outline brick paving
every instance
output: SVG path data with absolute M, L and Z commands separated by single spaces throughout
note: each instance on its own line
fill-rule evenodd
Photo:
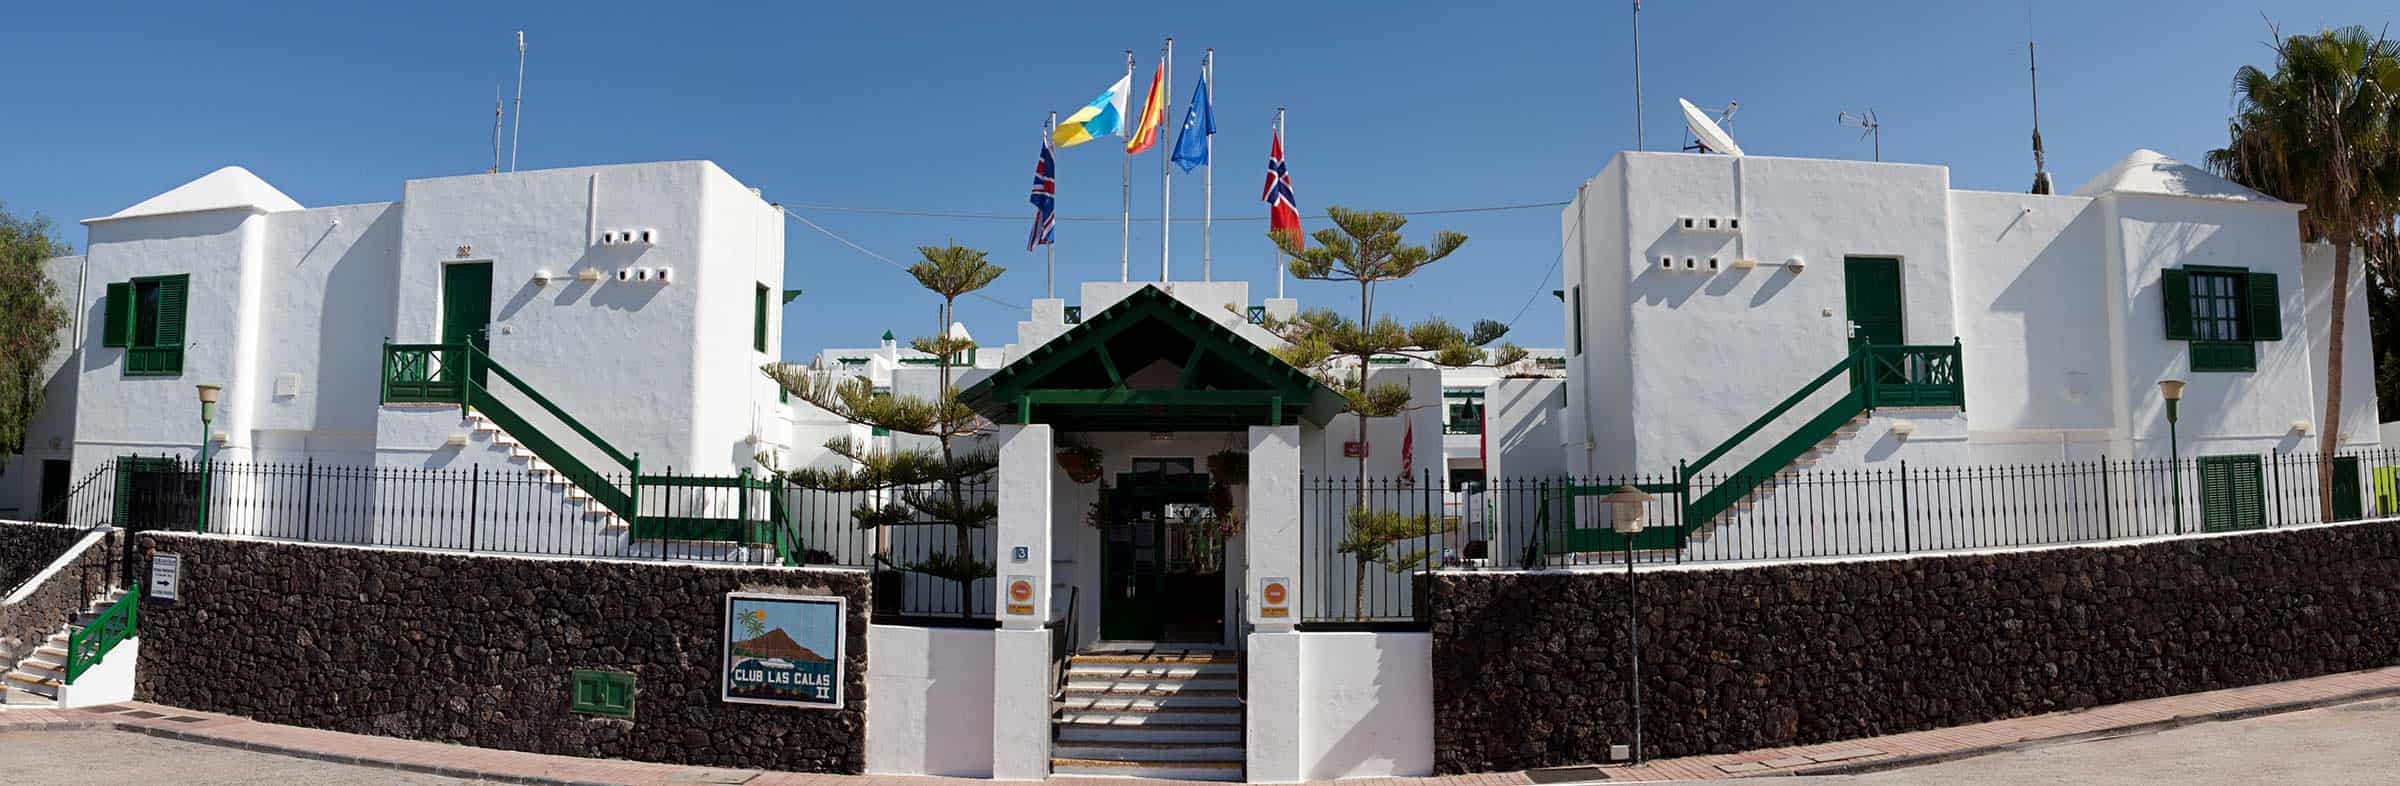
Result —
M 138 702 L 72 710 L 11 708 L 0 711 L 0 731 L 67 729 L 114 729 L 257 751 L 449 776 L 512 783 L 644 786 L 737 783 L 753 786 L 962 786 L 990 781 L 916 776 L 859 776 L 750 771 L 501 751 L 286 726 Z M 1941 729 L 1740 753 L 1656 760 L 1641 768 L 1606 766 L 1594 768 L 1611 782 L 1710 780 L 1754 776 L 1850 772 L 1928 763 L 2032 743 L 2267 714 L 2366 698 L 2400 695 L 2400 666 Z M 1342 781 L 1343 786 L 1527 786 L 1535 781 L 1524 772 L 1420 778 L 1367 778 Z M 1051 778 L 1059 786 L 1128 786 L 1128 779 Z M 1188 782 L 1149 780 L 1141 786 L 1166 786 Z

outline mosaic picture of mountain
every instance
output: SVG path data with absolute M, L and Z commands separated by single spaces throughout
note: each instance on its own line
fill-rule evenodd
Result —
M 843 610 L 841 598 L 733 594 L 728 597 L 724 691 L 725 701 L 836 708 L 842 705 L 840 670 Z

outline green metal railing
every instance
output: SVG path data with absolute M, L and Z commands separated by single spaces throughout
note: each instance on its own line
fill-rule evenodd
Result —
M 106 609 L 88 625 L 74 631 L 70 636 L 63 683 L 71 685 L 90 668 L 100 663 L 116 644 L 138 636 L 138 608 L 142 590 L 140 583 L 129 583 L 126 594 Z
M 1859 414 L 1881 406 L 1965 406 L 1961 344 L 1955 338 L 1951 345 L 1856 345 L 1847 356 L 1697 460 L 1679 466 L 1676 492 L 1682 499 L 1686 527 L 1708 523 Z M 1835 380 L 1848 377 L 1850 390 L 1808 421 L 1697 498 L 1691 498 L 1692 484 L 1707 468 Z
M 790 490 L 781 476 L 755 477 L 747 466 L 733 476 L 663 474 L 638 476 L 640 485 L 655 494 L 654 512 L 635 523 L 632 532 L 633 539 L 727 541 L 743 545 L 764 544 L 773 547 L 779 561 L 788 566 L 798 566 L 803 545 L 786 500 Z M 722 510 L 722 505 L 697 504 L 708 495 L 705 490 L 730 490 L 733 494 L 733 516 L 686 513 L 685 507 Z M 696 495 L 676 490 L 704 490 Z
M 386 344 L 384 352 L 382 388 L 383 403 L 451 403 L 481 412 L 536 455 L 615 514 L 638 527 L 642 479 L 639 454 L 621 451 L 471 343 L 437 344 Z M 490 383 L 496 381 L 513 389 L 619 466 L 630 480 L 626 487 L 620 488 L 495 395 Z

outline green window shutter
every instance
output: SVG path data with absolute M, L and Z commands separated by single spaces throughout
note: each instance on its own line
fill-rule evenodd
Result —
M 112 525 L 121 528 L 130 527 L 130 505 L 133 494 L 132 487 L 132 479 L 136 468 L 134 459 L 128 456 L 117 459 L 114 468 L 115 483 L 112 503 L 113 511 Z
M 2191 291 L 2189 273 L 2181 269 L 2162 270 L 2162 286 L 2164 302 L 2166 337 L 2171 340 L 2188 340 L 2193 338 L 2193 320 L 2191 310 Z
M 634 715 L 635 679 L 632 673 L 579 669 L 571 670 L 570 696 L 571 700 L 570 710 L 575 713 L 630 718 Z
M 106 285 L 102 338 L 104 347 L 127 347 L 130 339 L 133 310 L 133 295 L 131 282 L 114 282 Z
M 2265 523 L 2262 463 L 2258 456 L 2229 457 L 2231 509 L 2233 526 L 2243 529 L 2263 528 Z
M 769 308 L 769 289 L 762 284 L 756 287 L 754 301 L 754 349 L 760 353 L 768 350 L 768 329 L 767 324 Z
M 2250 372 L 2256 370 L 2256 347 L 2252 341 L 2192 341 L 2189 345 L 2190 368 L 2196 372 Z
M 2251 273 L 2245 276 L 2247 320 L 2248 337 L 2255 340 L 2279 340 L 2283 337 L 2280 316 L 2280 304 L 2277 277 L 2270 273 Z
M 2224 457 L 2201 457 L 2198 463 L 2199 475 L 2199 491 L 2203 527 L 2204 531 L 2220 531 L 2234 528 L 2234 510 L 2232 490 L 2231 468 Z

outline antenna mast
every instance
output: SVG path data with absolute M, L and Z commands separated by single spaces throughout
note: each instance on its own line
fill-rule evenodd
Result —
M 1639 16 L 1641 9 L 1641 0 L 1633 0 L 1632 28 L 1633 40 L 1633 53 L 1634 99 L 1636 114 L 1637 151 L 1644 149 L 1641 65 L 1639 25 Z
M 2053 193 L 2052 181 L 2046 167 L 2046 158 L 2039 125 L 2038 100 L 2038 68 L 2035 62 L 2035 42 L 2029 38 L 2028 45 L 2029 78 L 2032 86 L 2032 106 L 2033 128 L 2031 138 L 2036 171 L 2030 194 L 2047 195 Z
M 492 163 L 487 173 L 498 173 L 502 150 L 501 144 L 504 119 L 504 111 L 503 90 L 502 85 L 495 83 L 495 113 L 494 126 L 492 130 Z
M 518 141 L 521 134 L 521 115 L 524 80 L 524 69 L 526 46 L 524 31 L 516 31 L 516 41 L 519 58 L 517 73 L 517 89 L 514 109 L 516 119 L 510 135 L 509 168 L 512 173 L 517 170 Z

